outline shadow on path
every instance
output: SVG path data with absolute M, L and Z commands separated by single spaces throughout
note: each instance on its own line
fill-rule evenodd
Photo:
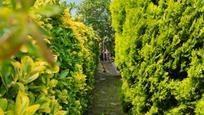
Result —
M 104 74 L 103 70 L 100 70 L 100 66 L 98 72 L 95 77 L 96 81 L 95 86 L 95 88 L 93 92 L 93 99 L 92 104 L 90 108 L 88 113 L 85 115 L 127 115 L 122 112 L 122 107 L 120 98 L 121 80 L 120 76 L 116 75 L 113 72 L 111 75 L 111 69 L 115 69 L 110 65 L 109 66 L 107 62 L 104 67 L 110 71 L 108 73 L 107 70 Z

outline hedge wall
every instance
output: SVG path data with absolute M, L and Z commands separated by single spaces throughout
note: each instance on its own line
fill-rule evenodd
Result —
M 66 8 L 64 12 L 60 17 L 55 17 L 51 19 L 50 23 L 54 24 L 51 32 L 54 38 L 50 40 L 51 44 L 50 43 L 50 48 L 57 54 L 61 72 L 60 74 L 56 75 L 56 78 L 59 82 L 57 86 L 56 92 L 56 96 L 59 97 L 59 102 L 63 105 L 63 109 L 68 111 L 69 114 L 74 115 L 80 115 L 84 112 L 87 111 L 92 89 L 93 89 L 94 76 L 98 61 L 99 49 L 99 45 L 97 36 L 91 28 L 89 28 L 82 23 L 72 21 Z M 67 89 L 67 94 L 63 94 L 63 89 Z
M 113 23 L 116 33 L 116 62 L 121 72 L 123 83 L 122 87 L 123 95 L 124 109 L 133 115 L 140 114 L 168 114 L 172 115 L 193 114 L 204 114 L 204 61 L 204 16 L 204 2 L 201 0 L 113 0 L 111 8 Z
M 37 0 L 31 10 L 33 11 L 44 6 L 52 10 L 52 7 L 48 7 L 46 6 L 55 4 L 54 9 L 56 10 L 60 8 L 63 12 L 49 18 L 39 14 L 33 15 L 32 13 L 32 18 L 41 29 L 39 30 L 47 33 L 47 36 L 43 38 L 52 52 L 56 64 L 51 67 L 41 55 L 41 48 L 32 34 L 24 36 L 26 40 L 17 53 L 10 58 L 5 60 L 0 60 L 0 115 L 6 114 L 7 115 L 30 115 L 34 114 L 39 115 L 80 115 L 85 112 L 89 103 L 90 94 L 93 88 L 94 76 L 98 61 L 98 38 L 92 29 L 79 22 L 73 21 L 69 15 L 67 9 L 59 4 L 58 0 L 46 0 L 46 5 L 44 0 Z M 13 27 L 6 27 L 0 22 L 0 27 L 6 29 L 7 31 L 0 30 L 0 37 L 15 29 L 15 27 L 19 28 L 23 34 L 25 32 L 22 30 L 31 31 L 19 26 L 22 22 L 16 19 L 15 15 L 4 12 L 0 12 L 0 17 L 6 15 L 11 16 L 16 25 Z M 25 12 L 18 13 L 19 11 L 14 11 L 10 7 L 0 7 L 0 9 L 7 9 L 4 11 L 16 12 L 19 16 Z M 7 41 L 8 46 L 16 43 Z M 1 47 L 1 52 L 6 52 L 6 50 L 4 51 Z M 43 56 L 49 56 L 47 53 Z M 49 13 L 46 8 L 46 13 Z M 30 22 L 30 26 L 32 26 Z

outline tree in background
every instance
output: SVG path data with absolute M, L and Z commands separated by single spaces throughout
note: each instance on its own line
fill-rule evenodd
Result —
M 111 17 L 109 8 L 111 1 L 112 0 L 83 0 L 81 4 L 78 7 L 78 11 L 77 15 L 81 18 L 84 23 L 92 27 L 96 32 L 101 39 L 100 41 L 101 47 L 102 48 L 107 48 L 114 56 L 114 31 L 111 25 Z

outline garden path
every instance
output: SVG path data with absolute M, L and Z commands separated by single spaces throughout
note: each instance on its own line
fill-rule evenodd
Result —
M 127 115 L 123 113 L 122 108 L 120 97 L 121 83 L 122 85 L 121 78 L 113 63 L 107 62 L 103 62 L 99 64 L 99 66 L 98 71 L 95 77 L 96 82 L 95 84 L 95 88 L 93 92 L 93 97 L 92 104 L 87 114 L 85 115 Z M 105 69 L 105 73 L 104 71 Z

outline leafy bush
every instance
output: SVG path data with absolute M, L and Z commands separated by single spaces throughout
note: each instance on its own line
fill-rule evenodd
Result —
M 98 48 L 97 37 L 92 29 L 89 28 L 79 22 L 73 22 L 66 12 L 66 10 L 60 14 L 59 11 L 65 8 L 60 5 L 57 0 L 46 1 L 48 4 L 41 4 L 43 0 L 37 0 L 34 5 L 30 7 L 27 11 L 11 9 L 9 1 L 2 7 L 0 9 L 6 9 L 16 15 L 13 17 L 5 12 L 1 12 L 0 16 L 3 21 L 8 22 L 8 25 L 4 25 L 5 23 L 0 23 L 0 27 L 3 31 L 0 30 L 0 52 L 1 50 L 0 56 L 2 56 L 0 63 L 0 114 L 17 115 L 47 114 L 58 115 L 68 114 L 71 115 L 80 115 L 85 111 L 89 102 L 89 95 L 93 87 L 94 77 L 98 59 Z M 10 32 L 14 32 L 8 38 L 4 38 L 8 41 L 6 41 L 2 38 Z M 10 25 L 8 19 L 12 19 L 15 25 Z M 46 47 L 44 43 L 47 43 L 53 54 Z M 25 19 L 17 18 L 25 15 Z M 59 13 L 58 15 L 52 16 L 55 9 L 54 14 Z M 22 0 L 21 2 L 26 3 L 27 0 Z M 34 29 L 29 27 L 37 27 Z M 17 34 L 15 30 L 19 30 Z M 3 43 L 4 47 L 1 47 Z M 8 57 L 2 57 L 6 55 Z M 35 12 L 39 14 L 38 16 Z
M 95 34 L 92 29 L 87 27 L 83 24 L 79 22 L 75 22 L 71 20 L 67 9 L 66 9 L 62 15 L 58 19 L 54 18 L 51 21 L 54 27 L 50 30 L 54 38 L 49 41 L 51 42 L 50 47 L 56 53 L 58 57 L 58 61 L 60 65 L 60 74 L 56 75 L 56 78 L 59 82 L 57 86 L 56 92 L 56 96 L 59 98 L 60 104 L 64 104 L 63 109 L 68 111 L 69 114 L 82 114 L 82 112 L 86 111 L 89 102 L 88 101 L 90 98 L 90 94 L 92 90 L 94 81 L 94 76 L 97 65 L 98 55 L 98 50 L 99 52 L 97 38 Z M 63 95 L 63 90 L 67 92 L 66 97 L 64 93 Z
M 121 72 L 123 81 L 122 89 L 123 93 L 124 108 L 132 114 L 185 114 L 203 114 L 203 108 L 204 80 L 204 22 L 203 24 L 204 2 L 201 0 L 137 0 L 136 1 L 130 0 L 114 0 L 111 5 L 111 9 L 113 20 L 113 25 L 116 31 L 116 62 Z

